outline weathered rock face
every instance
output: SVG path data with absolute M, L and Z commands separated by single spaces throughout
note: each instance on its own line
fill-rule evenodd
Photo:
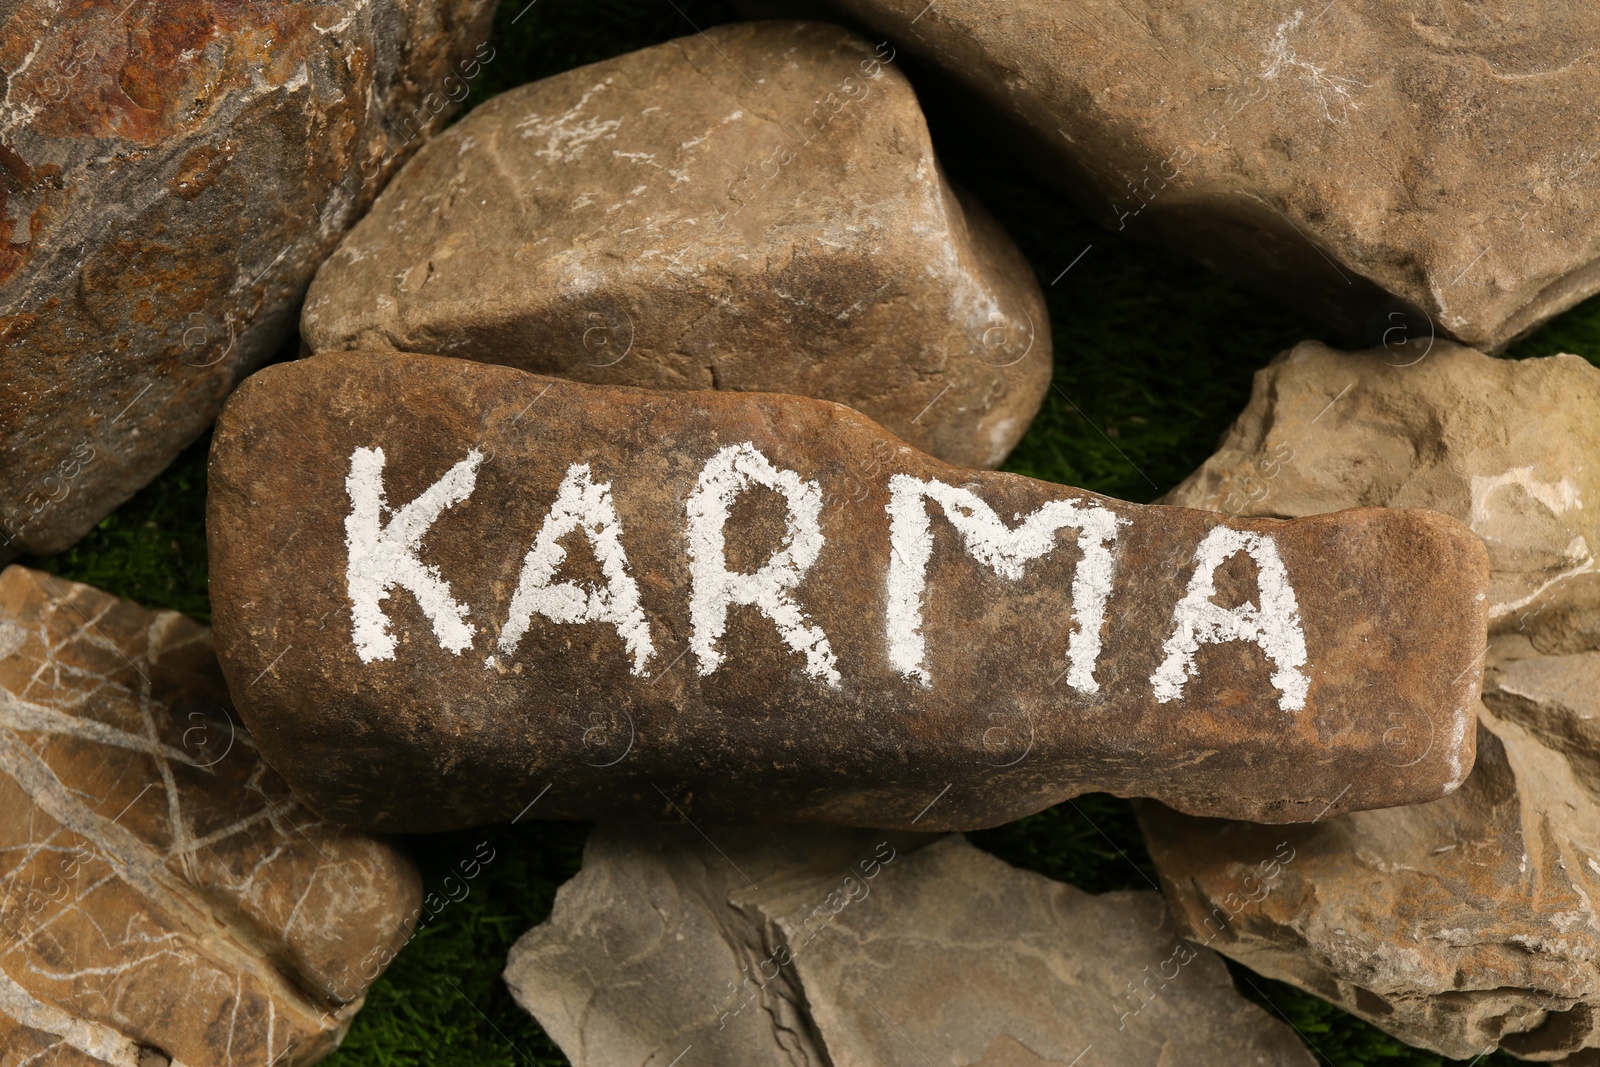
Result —
M 247 1063 L 309 1065 L 336 1045 L 368 986 L 408 934 L 421 896 L 419 878 L 409 861 L 383 840 L 330 825 L 303 809 L 234 723 L 207 629 L 171 611 L 148 611 L 94 589 L 14 566 L 0 573 L 0 857 L 0 1042 L 9 1062 L 135 1065 Z
M 578 1067 L 668 1061 L 692 1047 L 694 1062 L 712 1067 L 835 1065 L 839 1067 L 924 1067 L 935 1054 L 940 1062 L 1039 1067 L 1101 1062 L 1123 1065 L 1308 1065 L 1314 1062 L 1293 1031 L 1238 995 L 1218 957 L 1177 941 L 1157 893 L 1119 892 L 1096 896 L 1010 866 L 953 836 L 936 840 L 874 831 L 800 830 L 774 841 L 770 832 L 712 827 L 713 846 L 691 828 L 602 827 L 590 838 L 581 873 L 558 892 L 552 919 L 523 936 L 511 952 L 505 976 L 516 1000 L 534 1015 Z
M 1247 516 L 1298 517 L 1364 506 L 1430 508 L 1469 523 L 1486 544 L 1490 560 L 1489 618 L 1495 630 L 1528 633 L 1542 652 L 1572 651 L 1600 645 L 1600 464 L 1600 371 L 1576 355 L 1508 362 L 1445 342 L 1348 355 L 1309 341 L 1285 353 L 1257 374 L 1251 400 L 1207 462 L 1165 498 L 1165 502 Z
M 220 420 L 211 460 L 208 531 L 219 654 L 253 736 L 303 799 L 328 817 L 372 828 L 426 830 L 513 817 L 547 782 L 546 817 L 692 817 L 950 828 L 992 826 L 1090 789 L 1158 797 L 1186 811 L 1279 821 L 1434 798 L 1454 788 L 1469 770 L 1484 630 L 1485 553 L 1469 529 L 1435 512 L 1373 509 L 1284 523 L 1129 504 L 1022 477 L 955 469 L 910 449 L 849 408 L 802 398 L 726 392 L 664 392 L 573 384 L 479 363 L 394 353 L 339 353 L 267 368 L 242 386 Z
M 1407 1041 L 1462 1059 L 1500 1048 L 1531 1059 L 1552 1060 L 1600 1045 L 1600 926 L 1592 903 L 1600 893 L 1600 652 L 1540 657 L 1519 635 L 1495 639 L 1485 685 L 1476 768 L 1457 794 L 1425 805 L 1357 813 L 1305 826 L 1272 828 L 1189 818 L 1152 804 L 1141 808 L 1141 819 L 1181 933 L 1263 973 L 1307 988 Z M 1286 838 L 1293 853 L 1275 887 L 1251 880 L 1247 860 Z
M 1049 384 L 1051 360 L 1047 313 L 1031 270 L 991 218 L 945 182 L 914 94 L 903 76 L 866 43 L 834 27 L 796 22 L 725 26 L 553 77 L 495 97 L 422 150 L 319 272 L 302 315 L 302 334 L 314 351 L 389 347 L 500 363 L 586 382 L 663 388 L 773 391 L 820 398 L 852 405 L 918 447 L 961 466 L 996 467 L 1024 432 Z
M 1600 68 L 1587 53 L 1600 32 L 1600 9 L 1553 0 L 1481 4 L 1349 0 L 1325 8 L 1252 0 L 1224 5 L 1148 0 L 1090 3 L 1067 12 L 1052 0 L 835 0 L 833 6 L 941 67 L 1027 130 L 1030 152 L 1054 155 L 1057 175 L 1080 191 L 1110 227 L 1147 235 L 1321 313 L 1361 328 L 1385 291 L 1426 312 L 1444 333 L 1490 351 L 1600 288 L 1600 113 L 1570 106 L 1600 93 Z
M 0 176 L 0 560 L 63 549 L 153 477 L 212 422 L 234 383 L 283 343 L 311 275 L 403 156 L 416 146 L 492 54 L 484 40 L 494 5 L 486 0 L 412 0 L 137 4 L 92 0 L 67 12 L 44 0 L 19 0 L 0 8 Z
M 1600 408 L 1600 372 L 1573 355 L 1511 363 L 1448 344 L 1348 355 L 1304 343 L 1258 373 L 1251 403 L 1207 463 L 1168 497 L 1169 502 L 1263 515 L 1303 516 L 1361 505 L 1425 506 L 1456 515 L 1483 537 L 1490 561 L 1490 619 L 1500 634 L 1489 647 L 1476 768 L 1458 793 L 1430 804 L 1357 814 L 1285 830 L 1188 818 L 1150 804 L 1140 816 L 1181 930 L 1254 968 L 1320 994 L 1404 1039 L 1464 1059 L 1498 1047 L 1533 1059 L 1551 1060 L 1600 1045 L 1600 926 L 1591 904 L 1600 890 L 1600 738 L 1590 721 L 1600 710 L 1600 650 L 1600 610 L 1593 546 L 1600 542 L 1592 503 L 1600 487 L 1592 470 Z M 1238 861 L 1285 837 L 1295 856 L 1277 888 L 1263 893 Z

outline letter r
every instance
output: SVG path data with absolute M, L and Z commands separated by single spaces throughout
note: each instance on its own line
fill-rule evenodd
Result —
M 836 660 L 825 633 L 805 616 L 792 594 L 819 555 L 825 541 L 820 529 L 821 493 L 816 481 L 804 480 L 794 471 L 777 469 L 750 442 L 724 447 L 708 460 L 687 503 L 687 535 L 692 583 L 690 600 L 691 642 L 701 676 L 714 672 L 723 660 L 718 644 L 725 630 L 729 606 L 753 605 L 772 620 L 788 647 L 806 656 L 806 673 L 835 687 L 841 683 Z M 788 519 L 783 542 L 767 563 L 749 574 L 731 572 L 726 568 L 725 529 L 733 500 L 753 484 L 780 492 L 787 504 Z

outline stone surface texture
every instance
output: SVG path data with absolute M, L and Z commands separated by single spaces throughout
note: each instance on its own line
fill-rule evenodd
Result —
M 64 6 L 49 0 L 10 0 L 0 10 L 0 223 L 0 560 L 65 548 L 160 471 L 213 421 L 234 384 L 284 343 L 313 272 L 404 156 L 422 142 L 493 52 L 485 42 L 493 4 L 483 0 L 411 0 L 140 4 L 95 0 Z
M 1347 355 L 1304 343 L 1259 372 L 1250 405 L 1203 468 L 1167 497 L 1170 502 L 1262 515 L 1302 516 L 1367 504 L 1431 507 L 1468 521 L 1489 549 L 1492 626 L 1479 720 L 1476 768 L 1457 794 L 1425 805 L 1328 817 L 1313 826 L 1275 829 L 1191 818 L 1148 804 L 1140 816 L 1181 931 L 1259 970 L 1317 993 L 1410 1042 L 1465 1059 L 1499 1048 L 1529 1059 L 1576 1064 L 1600 1061 L 1600 921 L 1593 910 L 1600 882 L 1600 600 L 1595 577 L 1595 456 L 1600 372 L 1575 356 L 1504 362 L 1450 344 Z M 1282 838 L 1295 855 L 1277 886 L 1264 893 L 1244 862 Z
M 988 213 L 945 181 L 914 93 L 902 74 L 863 40 L 826 25 L 771 22 L 724 26 L 546 79 L 494 97 L 417 154 L 317 274 L 302 317 L 302 334 L 313 351 L 389 347 L 505 364 L 585 382 L 662 388 L 772 391 L 821 398 L 853 406 L 917 447 L 962 466 L 995 467 L 1022 435 L 1049 387 L 1051 352 L 1047 312 L 1030 268 Z
M 1387 328 L 1381 294 L 1392 294 L 1429 316 L 1440 333 L 1491 351 L 1600 288 L 1600 113 L 1570 105 L 1600 93 L 1600 67 L 1590 49 L 1600 34 L 1600 9 L 1556 0 L 1419 3 L 1366 0 L 1301 6 L 1256 0 L 1219 5 L 1198 0 L 1095 0 L 1066 9 L 1051 0 L 839 0 L 777 6 L 817 16 L 839 11 L 938 67 L 1020 127 L 1027 153 L 1078 192 L 1109 227 L 1166 243 L 1224 271 L 1355 328 Z
M 395 353 L 337 353 L 263 369 L 233 395 L 213 439 L 207 528 L 218 652 L 252 735 L 302 799 L 326 816 L 371 829 L 429 830 L 512 818 L 548 783 L 544 817 L 808 821 L 950 830 L 996 825 L 1088 790 L 1152 796 L 1194 813 L 1278 821 L 1437 798 L 1470 770 L 1485 621 L 1483 544 L 1459 522 L 1431 511 L 1370 509 L 1286 522 L 1131 504 L 1019 476 L 954 468 L 913 450 L 852 409 L 806 398 L 722 391 L 673 392 L 569 383 L 483 363 Z
M 403 942 L 420 896 L 420 881 L 409 861 L 384 840 L 332 825 L 305 811 L 235 725 L 207 629 L 171 611 L 149 611 L 85 586 L 12 565 L 0 574 L 0 977 L 0 1061 L 7 1063 L 157 1067 L 166 1063 L 310 1065 L 336 1045 L 384 962 L 383 947 Z
M 1115 1063 L 1120 1067 L 1309 1066 L 1314 1060 L 1290 1028 L 1238 995 L 1218 956 L 1177 941 L 1158 893 L 1139 891 L 1093 895 L 1003 863 L 960 838 L 809 828 L 776 839 L 759 829 L 711 828 L 714 847 L 691 828 L 602 827 L 591 838 L 580 874 L 560 889 L 551 919 L 524 935 L 513 948 L 505 975 L 515 998 L 538 1019 L 577 1067 L 668 1062 L 685 1051 L 706 1067 L 922 1067 L 931 1062 L 1007 1067 Z
M 1284 353 L 1257 374 L 1250 402 L 1204 465 L 1165 497 L 1163 502 L 1245 516 L 1299 517 L 1363 506 L 1433 509 L 1464 521 L 1484 540 L 1490 560 L 1489 619 L 1494 630 L 1527 633 L 1542 652 L 1560 652 L 1600 646 L 1600 454 L 1600 370 L 1574 354 L 1517 361 L 1497 359 L 1444 341 L 1348 354 L 1308 341 Z
M 1553 1061 L 1600 1046 L 1600 926 L 1592 902 L 1600 897 L 1600 675 L 1600 652 L 1539 656 L 1523 636 L 1495 638 L 1486 675 L 1476 768 L 1457 794 L 1428 804 L 1328 818 L 1312 826 L 1272 827 L 1189 818 L 1150 803 L 1140 818 L 1182 935 L 1221 951 L 1263 974 L 1294 983 L 1410 1042 L 1465 1060 L 1499 1048 L 1532 1060 Z M 1286 839 L 1294 853 L 1275 887 L 1249 882 L 1247 860 Z

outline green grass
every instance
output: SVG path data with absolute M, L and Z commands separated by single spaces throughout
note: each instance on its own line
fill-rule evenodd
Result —
M 1139 501 L 1150 501 L 1194 469 L 1247 400 L 1251 374 L 1278 351 L 1308 337 L 1349 344 L 1322 327 L 1172 254 L 1100 228 L 957 124 L 939 123 L 935 134 L 948 171 L 989 206 L 1019 243 L 1047 290 L 1056 354 L 1056 387 L 1007 469 Z M 486 840 L 496 855 L 468 885 L 466 898 L 445 907 L 380 978 L 331 1067 L 488 1067 L 565 1062 L 532 1020 L 514 1006 L 498 977 L 511 942 L 548 914 L 555 888 L 577 870 L 585 826 L 531 822 L 522 826 L 408 839 L 432 893 Z M 69 551 L 30 563 L 139 601 L 209 619 L 203 527 L 206 441 L 201 442 Z M 729 9 L 708 0 L 522 0 L 502 5 L 493 41 L 496 52 L 473 87 L 468 105 L 530 80 L 732 19 Z M 1008 861 L 1096 892 L 1150 886 L 1154 873 L 1127 802 L 1096 794 L 972 837 Z M 1324 1063 L 1338 1067 L 1435 1067 L 1446 1061 L 1406 1046 L 1307 994 L 1235 967 L 1239 988 L 1294 1024 Z M 1511 355 L 1522 357 L 1572 350 L 1600 364 L 1600 300 L 1591 300 L 1517 345 Z M 1480 1067 L 1519 1061 L 1496 1055 Z M 1088 246 L 1069 273 L 1051 283 Z
M 188 448 L 152 483 L 103 520 L 91 532 L 66 551 L 41 559 L 22 560 L 27 564 L 102 588 L 145 605 L 179 610 L 209 624 L 210 620 L 204 523 L 207 456 L 210 432 Z

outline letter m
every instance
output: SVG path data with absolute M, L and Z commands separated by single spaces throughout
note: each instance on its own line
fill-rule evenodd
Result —
M 925 642 L 921 631 L 926 573 L 934 544 L 925 499 L 938 503 L 960 536 L 968 553 L 1008 580 L 1020 580 L 1025 563 L 1053 552 L 1060 528 L 1076 529 L 1080 554 L 1072 585 L 1073 631 L 1069 639 L 1067 681 L 1081 692 L 1096 693 L 1099 687 L 1093 673 L 1101 648 L 1101 631 L 1115 567 L 1112 551 L 1118 519 L 1102 506 L 1069 500 L 1050 501 L 1009 528 L 990 506 L 968 489 L 898 474 L 890 478 L 890 555 L 887 578 L 887 637 L 890 662 L 901 675 L 931 685 L 931 677 L 924 663 Z
M 389 511 L 382 482 L 386 458 L 382 448 L 357 448 L 352 454 L 346 485 L 352 508 L 345 523 L 348 554 L 347 586 L 352 608 L 352 637 L 358 655 L 364 663 L 394 658 L 395 642 L 381 604 L 395 585 L 410 591 L 429 620 L 441 647 L 458 655 L 469 647 L 476 628 L 466 621 L 468 609 L 457 602 L 436 567 L 417 558 L 423 536 L 444 510 L 470 496 L 483 455 L 475 449 L 408 505 L 393 511 L 385 525 L 383 518 Z

